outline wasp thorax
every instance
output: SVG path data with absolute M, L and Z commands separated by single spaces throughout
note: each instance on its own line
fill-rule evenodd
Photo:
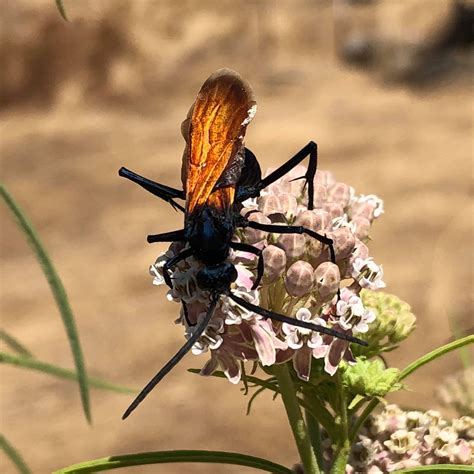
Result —
M 234 265 L 228 262 L 224 262 L 218 264 L 207 266 L 198 272 L 196 276 L 197 284 L 201 290 L 213 290 L 211 292 L 224 293 L 229 290 L 230 286 L 237 278 L 237 271 Z

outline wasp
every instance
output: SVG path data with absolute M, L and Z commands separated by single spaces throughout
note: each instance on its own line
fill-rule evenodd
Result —
M 246 227 L 277 234 L 290 233 L 306 234 L 328 246 L 331 260 L 335 264 L 335 253 L 332 239 L 301 226 L 257 223 L 241 216 L 239 212 L 245 200 L 258 197 L 263 189 L 283 176 L 309 156 L 309 163 L 306 174 L 299 179 L 304 179 L 308 190 L 308 209 L 313 209 L 314 189 L 314 179 L 317 167 L 317 144 L 311 141 L 284 164 L 264 178 L 255 155 L 244 144 L 245 132 L 256 111 L 256 102 L 250 85 L 235 72 L 228 69 L 219 69 L 205 81 L 181 128 L 186 144 L 183 158 L 182 173 L 183 191 L 147 179 L 125 168 L 119 169 L 119 175 L 132 181 L 184 213 L 184 229 L 148 236 L 148 243 L 181 241 L 187 244 L 184 250 L 168 260 L 163 268 L 165 282 L 172 288 L 172 280 L 169 273 L 176 264 L 192 256 L 205 265 L 195 276 L 200 289 L 209 293 L 210 303 L 205 317 L 195 326 L 192 335 L 182 347 L 142 390 L 123 415 L 124 420 L 184 356 L 189 351 L 205 330 L 211 319 L 220 297 L 225 295 L 244 308 L 266 318 L 313 330 L 352 342 L 367 345 L 364 341 L 328 328 L 276 313 L 255 305 L 234 294 L 230 287 L 237 277 L 236 267 L 227 260 L 231 249 L 253 253 L 258 259 L 257 274 L 253 287 L 257 288 L 263 275 L 264 267 L 261 249 L 248 244 L 231 241 L 236 229 Z M 175 199 L 185 200 L 184 206 Z

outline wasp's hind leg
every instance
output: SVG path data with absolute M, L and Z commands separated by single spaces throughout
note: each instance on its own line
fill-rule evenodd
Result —
M 122 417 L 123 420 L 128 417 L 145 398 L 158 383 L 170 372 L 173 367 L 177 365 L 180 361 L 189 351 L 205 330 L 209 323 L 214 313 L 218 301 L 217 297 L 211 299 L 210 305 L 205 316 L 196 326 L 190 337 L 180 349 L 150 381 L 139 394 L 127 409 Z
M 183 191 L 158 183 L 143 177 L 123 167 L 119 171 L 119 175 L 139 185 L 154 195 L 168 202 L 174 209 L 178 209 L 184 212 L 184 207 L 173 200 L 174 199 L 184 199 L 185 197 Z
M 242 201 L 248 198 L 258 197 L 262 190 L 282 177 L 294 168 L 306 158 L 309 156 L 309 162 L 307 171 L 305 175 L 294 180 L 305 179 L 305 186 L 308 185 L 308 209 L 312 210 L 314 207 L 314 179 L 317 168 L 317 144 L 311 140 L 310 142 L 285 163 L 253 186 L 239 190 L 237 200 Z
M 242 243 L 236 242 L 231 242 L 230 247 L 235 250 L 240 251 L 252 253 L 258 257 L 257 274 L 255 281 L 251 289 L 254 290 L 258 287 L 263 276 L 264 270 L 264 264 L 262 250 L 249 244 Z
M 294 318 L 271 311 L 251 303 L 231 292 L 227 292 L 229 297 L 241 306 L 246 309 L 262 316 L 266 319 L 270 319 L 294 326 L 312 330 L 320 333 L 329 335 L 340 339 L 359 344 L 366 347 L 368 343 L 347 333 L 305 321 L 298 320 Z

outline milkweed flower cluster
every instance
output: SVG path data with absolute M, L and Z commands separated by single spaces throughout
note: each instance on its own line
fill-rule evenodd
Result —
M 435 394 L 438 399 L 445 405 L 452 407 L 460 414 L 466 414 L 474 417 L 474 367 L 466 367 L 463 370 L 448 377 L 437 387 Z
M 372 416 L 367 424 L 360 433 L 352 451 L 346 470 L 348 474 L 363 472 L 370 474 L 379 474 L 417 466 L 437 464 L 455 464 L 470 465 L 474 464 L 474 417 L 464 416 L 451 420 L 444 419 L 438 411 L 430 410 L 425 412 L 417 411 L 404 411 L 396 405 L 387 405 L 379 415 Z M 331 454 L 330 442 L 327 438 L 323 443 L 325 447 L 325 457 L 329 459 Z
M 374 195 L 356 195 L 353 188 L 335 180 L 331 173 L 318 170 L 314 183 L 314 211 L 307 208 L 307 191 L 301 178 L 307 170 L 303 167 L 298 167 L 264 190 L 259 198 L 245 201 L 240 213 L 249 220 L 267 224 L 303 226 L 333 239 L 336 263 L 331 263 L 329 247 L 309 236 L 298 234 L 273 234 L 249 228 L 238 229 L 234 237 L 235 241 L 250 244 L 262 250 L 265 271 L 261 284 L 255 291 L 252 287 L 256 276 L 257 257 L 253 254 L 241 251 L 232 251 L 229 260 L 236 267 L 238 276 L 232 288 L 233 293 L 251 303 L 294 318 L 334 329 L 342 333 L 359 337 L 367 332 L 376 319 L 376 313 L 364 305 L 360 294 L 362 290 L 377 290 L 385 287 L 382 268 L 370 257 L 367 242 L 371 225 L 383 212 L 383 202 Z M 309 380 L 312 363 L 320 359 L 327 374 L 334 375 L 341 361 L 355 362 L 349 342 L 292 325 L 277 323 L 247 310 L 223 294 L 211 322 L 192 349 L 193 354 L 209 353 L 210 357 L 202 369 L 200 374 L 209 375 L 221 368 L 231 383 L 238 383 L 242 375 L 242 362 L 251 361 L 267 366 L 292 360 L 293 366 L 299 378 L 304 381 Z M 205 316 L 209 303 L 209 294 L 199 289 L 195 277 L 203 265 L 190 256 L 174 268 L 172 274 L 173 287 L 168 293 L 168 299 L 182 304 L 181 314 L 177 322 L 185 327 L 185 336 L 189 338 L 196 323 Z M 176 242 L 149 267 L 155 285 L 164 284 L 163 269 L 164 262 L 184 248 L 184 244 Z

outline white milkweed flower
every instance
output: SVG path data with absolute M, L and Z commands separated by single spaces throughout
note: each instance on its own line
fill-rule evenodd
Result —
M 383 269 L 381 265 L 377 265 L 371 257 L 363 259 L 361 258 L 356 258 L 352 264 L 351 276 L 355 279 L 362 288 L 374 290 L 385 288 L 386 284 L 383 280 Z

